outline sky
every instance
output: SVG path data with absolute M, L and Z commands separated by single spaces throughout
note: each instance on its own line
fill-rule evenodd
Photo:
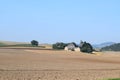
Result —
M 0 0 L 0 40 L 10 41 L 25 42 L 29 42 L 32 40 L 36 40 L 40 42 L 38 43 L 46 43 L 65 42 L 74 42 L 79 43 L 81 40 L 89 42 L 95 44 L 105 42 L 120 42 L 120 0 Z

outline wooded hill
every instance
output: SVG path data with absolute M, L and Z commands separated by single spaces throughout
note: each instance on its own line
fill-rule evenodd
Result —
M 120 43 L 117 43 L 115 44 L 101 48 L 102 51 L 120 51 Z

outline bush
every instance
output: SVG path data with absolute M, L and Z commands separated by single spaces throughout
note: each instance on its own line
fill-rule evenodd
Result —
M 56 42 L 58 43 L 53 44 L 52 48 L 53 46 L 53 49 L 64 49 L 65 47 L 66 45 L 67 47 L 67 44 L 60 42 Z
M 38 46 L 39 43 L 37 42 L 39 41 L 33 40 L 31 42 L 32 46 Z
M 83 42 L 81 46 L 80 47 L 81 52 L 92 53 L 93 52 L 93 48 L 90 43 Z

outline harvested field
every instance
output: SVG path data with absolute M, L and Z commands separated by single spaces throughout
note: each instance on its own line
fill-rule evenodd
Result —
M 0 80 L 97 80 L 105 78 L 119 78 L 120 76 L 120 52 L 111 52 L 103 53 L 100 55 L 89 54 L 77 52 L 63 51 L 46 50 L 22 49 L 17 49 L 19 48 L 13 49 L 7 49 L 3 48 L 5 49 L 0 49 Z

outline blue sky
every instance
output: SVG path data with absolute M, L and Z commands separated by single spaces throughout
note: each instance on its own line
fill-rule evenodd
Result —
M 110 41 L 116 42 L 120 42 L 120 0 L 1 0 L 0 3 L 0 30 L 1 28 L 0 35 L 0 40 L 11 41 L 28 42 L 34 39 L 39 41 L 41 43 L 46 43 L 65 42 L 75 42 L 79 43 L 80 41 L 81 40 L 89 42 L 94 44 L 99 43 Z

